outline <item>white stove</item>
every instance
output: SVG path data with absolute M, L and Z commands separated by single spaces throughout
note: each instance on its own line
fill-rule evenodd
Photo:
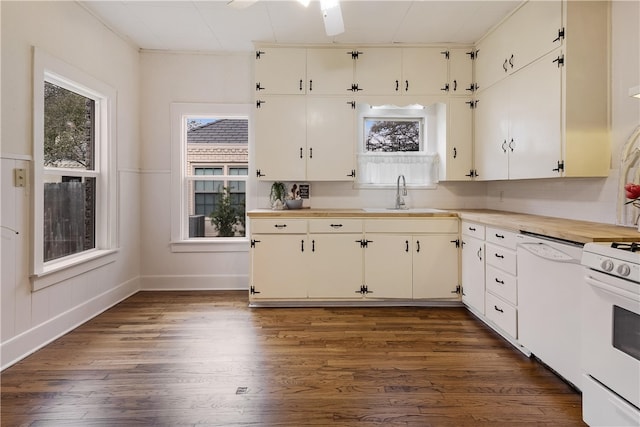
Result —
M 582 260 L 582 265 L 594 270 L 603 272 L 607 274 L 640 284 L 640 243 L 596 242 L 598 243 L 588 243 L 584 245 Z
M 581 294 L 582 314 L 582 357 L 583 379 L 581 388 L 583 396 L 583 420 L 591 426 L 640 426 L 640 243 L 586 243 L 583 251 L 582 264 L 585 268 L 585 276 Z

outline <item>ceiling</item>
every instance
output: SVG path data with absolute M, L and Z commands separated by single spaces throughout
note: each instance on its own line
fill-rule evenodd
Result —
M 319 1 L 313 0 L 306 8 L 295 0 L 282 1 L 260 0 L 244 8 L 235 8 L 227 5 L 228 0 L 190 1 L 105 1 L 89 0 L 79 2 L 111 29 L 141 49 L 156 50 L 214 52 L 233 52 L 254 50 L 254 42 L 292 44 L 334 44 L 449 43 L 469 44 L 476 41 L 492 27 L 519 5 L 521 1 L 446 0 L 440 1 L 425 1 L 341 0 L 345 32 L 333 37 L 326 36 Z

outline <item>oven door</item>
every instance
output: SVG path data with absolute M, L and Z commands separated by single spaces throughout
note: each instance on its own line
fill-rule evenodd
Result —
M 589 375 L 610 389 L 637 408 L 640 408 L 640 285 L 596 271 L 587 269 L 586 284 L 583 294 L 582 305 L 582 319 L 583 323 L 582 344 L 583 370 Z

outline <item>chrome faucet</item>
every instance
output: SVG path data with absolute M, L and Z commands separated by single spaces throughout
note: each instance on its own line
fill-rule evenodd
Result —
M 397 179 L 396 199 L 395 208 L 396 209 L 406 209 L 406 205 L 403 196 L 407 196 L 407 192 L 405 176 L 403 175 L 399 175 Z M 403 187 L 402 194 L 400 191 L 400 179 L 402 179 Z

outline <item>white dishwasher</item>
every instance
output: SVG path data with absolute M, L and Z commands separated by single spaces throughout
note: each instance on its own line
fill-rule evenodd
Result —
M 581 287 L 584 281 L 584 270 L 581 264 L 583 244 L 561 241 L 536 235 L 522 234 L 518 236 L 517 255 L 518 307 L 518 341 L 534 355 L 579 390 L 581 382 L 580 338 L 581 334 Z

